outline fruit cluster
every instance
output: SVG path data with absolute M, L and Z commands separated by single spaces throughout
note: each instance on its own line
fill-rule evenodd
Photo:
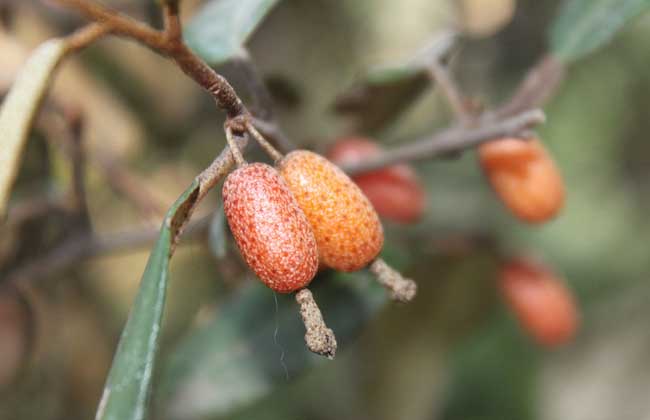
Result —
M 304 150 L 295 151 L 283 156 L 273 149 L 269 152 L 276 160 L 276 168 L 260 163 L 249 164 L 244 162 L 229 134 L 229 143 L 239 167 L 227 177 L 222 190 L 226 218 L 243 258 L 260 279 L 271 289 L 280 293 L 300 292 L 297 297 L 305 323 L 308 327 L 306 338 L 311 350 L 330 357 L 334 354 L 336 343 L 331 330 L 319 327 L 323 322 L 319 311 L 314 311 L 315 304 L 310 293 L 303 292 L 321 266 L 342 271 L 356 271 L 370 265 L 372 273 L 377 273 L 381 284 L 392 289 L 392 296 L 401 301 L 411 300 L 415 293 L 415 284 L 392 269 L 378 269 L 373 267 L 388 267 L 378 257 L 384 242 L 384 233 L 378 214 L 362 191 L 340 168 L 320 155 Z M 271 147 L 252 126 L 249 130 L 265 148 Z M 313 331 L 320 328 L 323 333 L 319 335 Z
M 357 186 L 336 166 L 321 156 L 308 151 L 296 151 L 289 154 L 277 163 L 277 169 L 262 163 L 245 164 L 227 177 L 223 187 L 224 210 L 233 235 L 246 262 L 266 285 L 278 293 L 289 293 L 307 286 L 316 273 L 319 261 L 323 266 L 343 271 L 355 271 L 366 267 L 378 256 L 384 241 L 383 229 L 377 214 L 368 200 Z
M 310 350 L 333 358 L 336 342 L 332 331 L 326 327 L 311 293 L 306 289 L 320 267 L 350 272 L 368 267 L 395 300 L 408 301 L 415 297 L 415 282 L 404 278 L 378 257 L 385 241 L 380 216 L 398 223 L 415 223 L 425 212 L 426 195 L 413 169 L 404 164 L 390 166 L 349 178 L 337 165 L 353 165 L 383 153 L 382 149 L 369 139 L 356 137 L 344 138 L 335 143 L 327 155 L 332 161 L 310 151 L 298 150 L 284 156 L 274 149 L 251 124 L 245 128 L 275 160 L 275 167 L 260 163 L 245 163 L 227 128 L 227 135 L 232 153 L 239 167 L 228 176 L 223 186 L 224 211 L 235 240 L 246 263 L 269 288 L 280 293 L 295 293 L 307 331 L 305 338 Z M 564 195 L 562 180 L 553 161 L 539 141 L 503 138 L 479 146 L 479 161 L 493 189 L 515 216 L 529 223 L 540 223 L 553 217 L 563 205 Z M 543 345 L 556 345 L 571 337 L 576 327 L 575 308 L 567 290 L 548 269 L 519 258 L 505 264 L 501 272 L 500 288 L 523 326 Z

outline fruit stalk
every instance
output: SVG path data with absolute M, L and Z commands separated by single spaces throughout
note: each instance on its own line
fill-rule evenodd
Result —
M 296 300 L 300 307 L 300 313 L 306 329 L 305 338 L 306 344 L 310 351 L 326 357 L 331 360 L 334 358 L 337 348 L 337 342 L 333 332 L 325 323 L 321 312 L 310 291 L 305 288 L 296 293 Z
M 412 279 L 405 278 L 397 271 L 392 268 L 382 259 L 378 258 L 369 266 L 369 270 L 375 275 L 377 282 L 389 291 L 391 299 L 401 302 L 409 302 L 414 298 L 417 292 L 417 285 Z

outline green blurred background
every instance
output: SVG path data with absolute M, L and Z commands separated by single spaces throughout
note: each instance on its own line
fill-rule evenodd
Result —
M 153 386 L 157 418 L 340 419 L 549 420 L 650 419 L 650 328 L 649 252 L 650 150 L 647 140 L 650 103 L 650 17 L 647 13 L 623 28 L 610 44 L 570 66 L 565 80 L 545 109 L 549 121 L 537 130 L 560 166 L 567 188 L 567 206 L 556 220 L 537 228 L 521 224 L 506 212 L 485 182 L 472 150 L 455 160 L 428 161 L 414 165 L 426 186 L 430 203 L 425 217 L 418 225 L 402 226 L 388 223 L 384 257 L 419 283 L 419 297 L 408 306 L 381 302 L 361 317 L 351 296 L 324 317 L 363 318 L 333 362 L 306 361 L 294 303 L 263 288 L 241 262 L 232 241 L 226 240 L 226 256 L 216 256 L 204 240 L 186 239 L 173 260 L 159 381 Z M 331 103 L 371 67 L 406 61 L 437 32 L 455 25 L 464 33 L 449 66 L 463 91 L 491 106 L 508 97 L 523 75 L 546 51 L 547 30 L 561 2 L 524 0 L 410 0 L 280 1 L 248 42 L 249 53 L 275 98 L 274 113 L 295 144 L 323 152 L 337 137 L 355 131 L 352 121 L 333 112 Z M 222 117 L 208 98 L 167 61 L 132 43 L 109 38 L 64 66 L 53 95 L 80 103 L 88 113 L 87 146 L 91 154 L 107 148 L 147 185 L 163 210 L 223 148 Z M 125 321 L 148 254 L 147 248 L 79 261 L 70 268 L 35 281 L 30 288 L 33 352 L 17 379 L 4 385 L 0 395 L 0 419 L 81 419 L 93 416 L 121 329 Z M 496 293 L 494 277 L 498 254 L 538 255 L 565 277 L 580 306 L 581 328 L 574 342 L 555 350 L 540 349 L 521 330 Z M 424 88 L 415 103 L 394 119 L 368 134 L 389 147 L 444 129 L 453 121 L 444 99 L 436 88 Z M 37 133 L 31 140 L 15 195 L 16 202 L 38 194 L 59 195 L 69 184 L 67 159 Z M 93 225 L 100 234 L 158 225 L 160 218 L 145 218 L 110 189 L 90 160 L 87 191 Z M 40 3 L 16 2 L 6 36 L 27 50 L 50 35 L 64 32 L 80 23 L 74 16 Z M 166 372 L 168 360 L 192 361 L 192 346 L 204 347 L 192 369 L 199 371 L 211 352 L 207 342 L 219 347 L 223 366 L 198 380 Z M 34 236 L 25 261 L 56 243 L 57 218 L 54 214 L 20 233 L 22 240 Z M 155 2 L 112 1 L 113 5 L 142 18 L 158 20 Z M 368 276 L 325 273 L 315 280 L 317 292 L 329 282 L 357 282 L 371 291 Z M 240 349 L 227 341 L 259 332 L 253 357 L 240 357 Z M 221 69 L 249 102 L 235 64 Z M 212 193 L 198 212 L 205 215 L 219 207 L 219 193 Z M 237 307 L 238 295 L 253 288 L 259 300 Z M 0 66 L 6 74 L 11 67 L 9 47 L 1 47 Z M 202 2 L 186 0 L 183 10 L 188 16 Z M 21 263 L 15 259 L 2 262 L 5 272 Z M 265 159 L 258 150 L 250 151 L 249 159 Z M 197 328 L 203 338 L 187 345 Z

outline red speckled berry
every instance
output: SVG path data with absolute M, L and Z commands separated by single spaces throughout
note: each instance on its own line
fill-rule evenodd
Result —
M 380 216 L 399 223 L 415 223 L 423 216 L 426 206 L 426 194 L 415 171 L 409 166 L 405 164 L 398 164 L 352 177 L 353 181 L 359 186 Z M 381 148 L 374 142 L 365 138 L 352 137 L 339 140 L 329 151 L 327 156 L 330 160 L 338 165 L 354 164 L 381 153 Z
M 262 281 L 270 288 L 281 293 L 288 293 L 304 287 L 312 280 L 318 267 L 318 252 L 314 235 L 308 222 L 286 184 L 275 169 L 265 164 L 256 163 L 246 165 L 232 172 L 227 178 L 223 187 L 224 210 L 231 230 L 245 261 Z
M 525 141 L 508 138 L 487 142 L 479 147 L 479 157 L 481 165 L 494 190 L 509 210 L 516 216 L 522 220 L 531 223 L 541 223 L 553 218 L 563 206 L 565 194 L 562 178 L 553 160 L 541 143 L 536 139 Z
M 547 346 L 556 346 L 567 342 L 574 336 L 578 325 L 578 317 L 575 303 L 571 293 L 562 280 L 546 268 L 538 263 L 522 259 L 514 259 L 504 264 L 500 270 L 499 286 L 506 301 L 513 311 L 524 329 L 529 333 L 541 344 Z
M 343 271 L 355 271 L 364 267 L 377 257 L 383 246 L 383 230 L 377 214 L 364 194 L 341 169 L 320 155 L 307 151 L 294 151 L 287 155 L 278 165 L 280 172 L 310 223 L 313 229 L 322 263 L 328 267 Z

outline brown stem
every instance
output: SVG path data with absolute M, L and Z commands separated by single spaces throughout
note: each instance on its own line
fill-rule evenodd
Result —
M 187 47 L 182 40 L 177 8 L 173 2 L 168 2 L 164 12 L 167 26 L 165 32 L 157 31 L 149 26 L 102 5 L 88 0 L 57 0 L 61 5 L 76 9 L 89 19 L 102 24 L 110 29 L 112 33 L 136 40 L 161 54 L 169 57 L 175 61 L 182 71 L 212 95 L 216 101 L 218 106 L 224 110 L 230 118 L 249 114 L 243 103 L 227 80 L 217 73 Z
M 167 44 L 165 37 L 161 32 L 155 30 L 147 25 L 137 21 L 123 14 L 106 7 L 98 3 L 87 0 L 55 0 L 61 5 L 69 8 L 76 9 L 88 19 L 104 25 L 110 29 L 112 33 L 130 38 L 135 39 L 155 50 L 160 51 L 164 51 Z
M 412 279 L 405 278 L 397 271 L 392 268 L 382 259 L 378 258 L 369 266 L 369 270 L 374 274 L 378 282 L 389 291 L 392 299 L 401 302 L 409 302 L 414 298 L 417 292 L 417 285 Z
M 88 232 L 70 237 L 45 254 L 32 260 L 8 273 L 0 282 L 13 284 L 24 281 L 36 281 L 54 275 L 66 269 L 76 266 L 79 262 L 96 256 L 128 251 L 148 246 L 155 241 L 159 234 L 159 229 L 150 227 L 133 227 L 118 233 L 107 234 L 100 236 Z M 186 238 L 198 239 L 205 235 L 210 224 L 211 216 L 206 216 L 188 224 Z
M 27 222 L 47 216 L 55 212 L 63 212 L 67 211 L 66 201 L 64 197 L 52 197 L 37 195 L 28 198 L 10 207 L 7 213 L 7 222 L 6 229 L 8 230 L 17 228 Z M 2 231 L 5 232 L 5 226 Z
M 86 228 L 90 225 L 90 219 L 87 201 L 87 196 L 85 186 L 86 156 L 83 143 L 83 120 L 80 112 L 75 112 L 71 115 L 67 115 L 66 118 L 70 132 L 69 154 L 72 165 L 72 192 L 74 204 L 74 208 L 80 221 L 81 227 Z
M 111 29 L 109 26 L 99 23 L 91 23 L 81 28 L 66 37 L 66 47 L 68 53 L 74 53 L 86 47 L 105 35 L 110 33 Z
M 99 237 L 87 232 L 68 239 L 42 257 L 34 260 L 26 265 L 15 270 L 0 281 L 13 283 L 24 280 L 36 280 L 72 266 L 79 261 L 92 256 L 144 246 L 154 241 L 159 236 L 159 229 L 148 229 L 141 230 L 134 229 L 122 234 Z M 225 147 L 208 168 L 196 177 L 199 182 L 199 192 L 187 211 L 178 222 L 174 243 L 178 243 L 178 237 L 183 231 L 188 230 L 190 235 L 197 234 L 202 234 L 209 225 L 210 216 L 189 224 L 189 218 L 193 210 L 209 191 L 213 187 L 229 172 L 235 163 L 229 148 Z M 238 137 L 233 139 L 239 149 L 244 150 L 248 142 L 247 137 Z
M 478 127 L 454 127 L 443 131 L 432 137 L 413 142 L 391 150 L 387 150 L 380 154 L 354 165 L 346 165 L 342 168 L 348 173 L 353 175 L 374 170 L 397 163 L 420 160 L 425 160 L 443 156 L 452 153 L 462 151 L 498 137 L 511 136 L 521 137 L 521 133 L 530 128 L 545 121 L 544 113 L 540 110 L 536 109 L 523 112 L 510 118 L 497 121 L 488 120 L 482 121 Z
M 268 155 L 273 159 L 275 163 L 279 162 L 284 156 L 272 146 L 264 137 L 254 126 L 250 121 L 246 123 L 246 129 L 255 139 Z
M 337 348 L 337 344 L 335 336 L 332 330 L 327 327 L 322 316 L 322 314 L 312 295 L 311 291 L 305 288 L 296 293 L 295 299 L 300 306 L 300 313 L 306 329 L 305 340 L 307 346 L 312 352 L 326 357 L 331 360 L 334 358 Z
M 442 65 L 439 61 L 434 61 L 429 67 L 429 74 L 432 80 L 436 81 L 438 85 L 441 89 L 460 124 L 467 125 L 471 124 L 474 118 L 466 105 L 465 99 L 451 77 L 446 67 Z
M 169 47 L 168 55 L 174 60 L 184 73 L 190 77 L 212 95 L 215 99 L 219 107 L 226 111 L 228 117 L 232 118 L 249 113 L 243 103 L 236 93 L 234 89 L 225 78 L 217 73 L 211 68 L 201 59 L 197 56 L 183 43 L 175 43 Z
M 163 5 L 164 31 L 164 35 L 168 42 L 174 42 L 174 43 L 182 41 L 182 32 L 179 14 L 178 2 L 165 2 Z
M 257 118 L 252 118 L 254 126 L 267 138 L 273 140 L 277 148 L 278 148 L 284 153 L 288 153 L 296 148 L 292 141 L 287 136 L 275 122 L 262 120 Z
M 91 165 L 97 166 L 113 191 L 127 200 L 130 204 L 134 206 L 144 219 L 151 221 L 160 218 L 164 213 L 164 207 L 151 192 L 149 186 L 136 175 L 128 170 L 120 160 L 108 147 L 82 157 L 89 160 Z M 37 122 L 49 143 L 59 146 L 60 139 L 65 139 L 65 145 L 72 145 L 78 142 L 81 128 L 84 123 L 84 117 L 80 110 L 73 106 L 67 106 L 53 101 L 50 112 L 44 112 Z M 65 149 L 76 167 L 80 170 L 80 156 L 74 157 L 77 152 L 71 147 L 66 147 Z M 79 177 L 75 175 L 76 190 L 80 192 Z M 79 198 L 79 193 L 74 194 Z
M 160 218 L 164 213 L 164 205 L 152 194 L 147 183 L 142 179 L 130 171 L 124 165 L 113 153 L 108 150 L 103 150 L 92 156 L 102 171 L 111 189 L 116 193 L 127 199 L 130 204 L 138 211 L 143 218 L 150 221 Z
M 234 160 L 236 163 L 237 167 L 245 166 L 246 162 L 243 157 L 241 152 L 237 146 L 234 140 L 232 130 L 228 125 L 225 129 L 226 137 L 229 148 Z

